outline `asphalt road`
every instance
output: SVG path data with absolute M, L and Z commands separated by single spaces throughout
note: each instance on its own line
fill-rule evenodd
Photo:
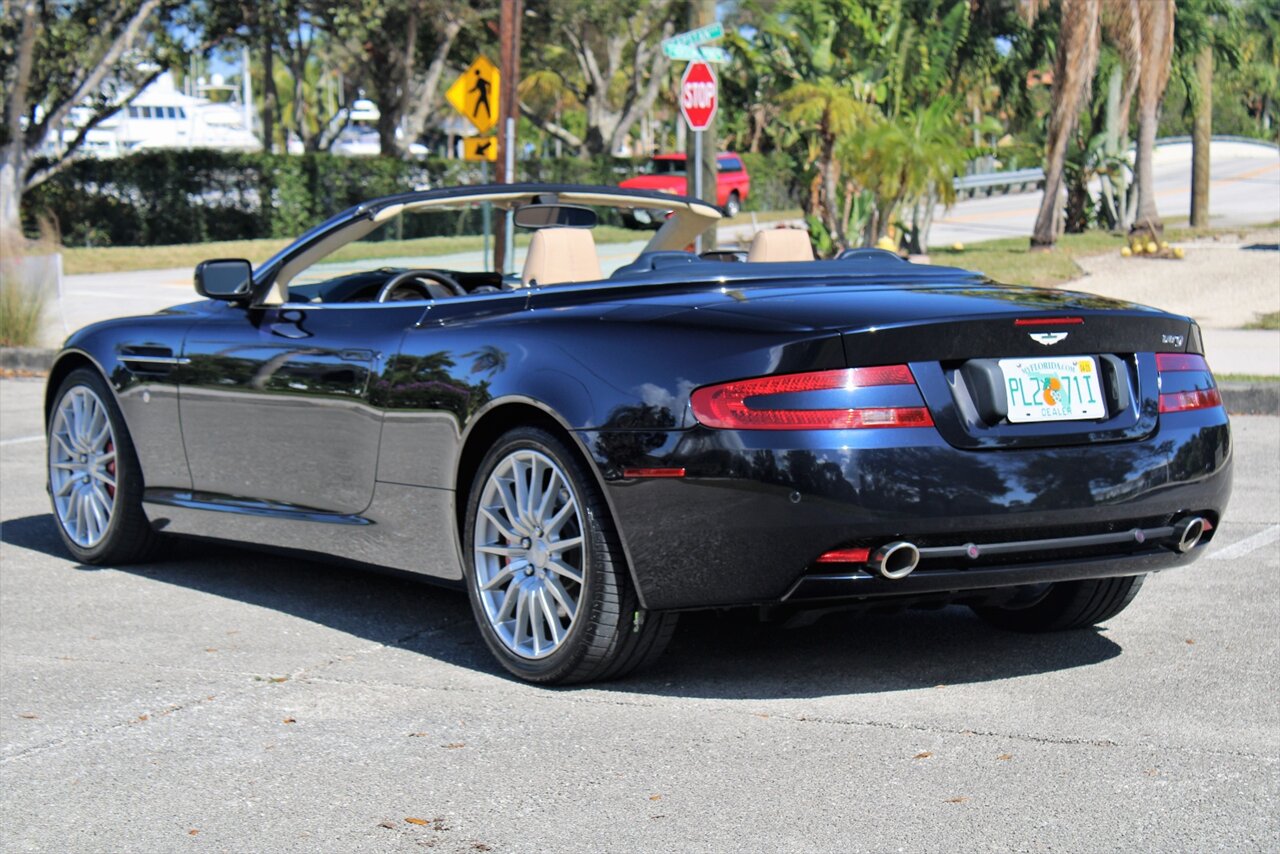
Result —
M 989 629 L 959 608 L 888 616 L 843 616 L 791 631 L 708 614 L 686 618 L 658 669 L 620 684 L 565 690 L 530 688 L 500 674 L 482 646 L 463 595 L 355 570 L 201 545 L 149 566 L 79 567 L 59 548 L 43 487 L 37 381 L 3 381 L 0 392 L 0 848 L 7 851 L 170 851 L 907 850 L 1276 850 L 1280 845 L 1279 588 L 1280 418 L 1238 417 L 1235 497 L 1209 554 L 1193 566 L 1151 578 L 1131 608 L 1097 631 L 1028 638 Z
M 1210 226 L 1231 227 L 1271 223 L 1280 220 L 1280 151 L 1263 145 L 1215 140 L 1211 147 Z M 938 207 L 929 237 L 931 246 L 949 246 L 956 242 L 973 243 L 988 239 L 1031 235 L 1043 194 L 1033 193 L 1002 195 L 962 200 L 948 211 Z M 1191 148 L 1189 142 L 1159 146 L 1153 161 L 1153 173 L 1158 210 L 1166 222 L 1190 216 Z

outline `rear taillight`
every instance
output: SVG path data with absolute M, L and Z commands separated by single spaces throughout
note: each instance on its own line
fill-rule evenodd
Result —
M 878 428 L 883 427 L 926 427 L 934 425 L 929 410 L 923 405 L 899 406 L 850 406 L 846 408 L 829 408 L 829 396 L 824 395 L 827 405 L 822 408 L 806 407 L 805 394 L 843 390 L 853 392 L 859 389 L 884 386 L 915 386 L 915 380 L 907 364 L 887 366 L 830 370 L 754 378 L 702 387 L 692 392 L 691 405 L 696 419 L 705 426 L 722 429 L 787 430 Z M 786 400 L 762 405 L 759 399 L 776 395 L 788 395 Z M 917 390 L 914 397 L 923 404 Z
M 1222 405 L 1221 396 L 1207 363 L 1202 355 L 1183 353 L 1156 353 L 1156 360 L 1160 384 L 1159 410 L 1162 414 L 1218 407 Z

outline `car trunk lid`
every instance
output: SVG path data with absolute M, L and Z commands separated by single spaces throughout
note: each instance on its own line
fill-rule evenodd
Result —
M 959 284 L 823 286 L 743 292 L 732 304 L 703 305 L 703 310 L 768 317 L 818 329 L 839 331 L 849 367 L 909 363 L 938 431 L 953 446 L 975 450 L 1133 440 L 1150 434 L 1157 425 L 1159 394 L 1155 352 L 1202 352 L 1198 330 L 1189 319 L 1089 294 L 968 282 Z

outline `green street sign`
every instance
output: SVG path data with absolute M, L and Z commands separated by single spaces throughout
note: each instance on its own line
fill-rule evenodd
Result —
M 715 63 L 728 63 L 731 59 L 730 53 L 721 47 L 663 43 L 663 48 L 665 55 L 673 60 L 690 61 L 703 61 Z
M 663 41 L 664 52 L 668 45 L 697 45 L 716 40 L 723 37 L 724 31 L 721 23 L 717 22 L 700 28 L 676 35 Z

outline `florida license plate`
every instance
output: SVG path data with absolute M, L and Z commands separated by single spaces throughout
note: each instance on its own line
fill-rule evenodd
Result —
M 1096 360 L 1091 357 L 1072 357 L 999 360 L 998 364 L 1004 378 L 1008 409 L 1008 421 L 1015 423 L 1099 419 L 1105 417 L 1106 409 L 1102 397 Z

